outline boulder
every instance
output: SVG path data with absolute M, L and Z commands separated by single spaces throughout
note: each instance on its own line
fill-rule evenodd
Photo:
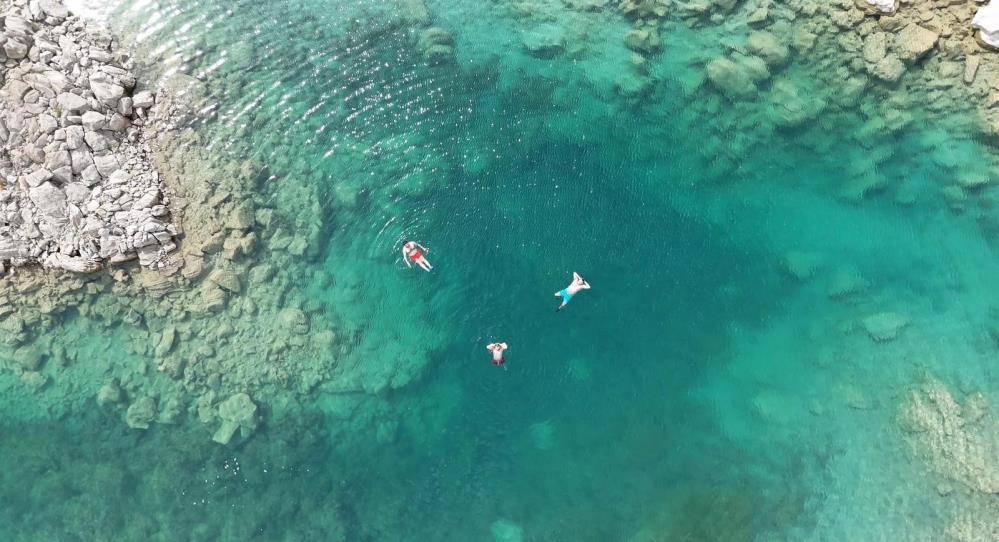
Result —
M 892 83 L 897 82 L 905 72 L 905 66 L 901 60 L 893 54 L 889 54 L 872 66 L 868 66 L 868 72 L 873 76 L 885 82 Z
M 69 16 L 69 10 L 57 0 L 38 0 L 38 5 L 42 12 L 51 17 L 58 19 L 63 19 Z
M 856 0 L 856 5 L 862 9 L 870 13 L 885 14 L 892 14 L 898 9 L 898 0 Z
M 562 54 L 565 49 L 565 37 L 562 29 L 554 25 L 546 25 L 532 31 L 522 34 L 522 44 L 525 51 L 533 57 L 545 59 L 553 58 Z
M 630 49 L 637 52 L 645 54 L 653 54 L 660 51 L 662 47 L 662 42 L 657 32 L 653 30 L 645 29 L 632 29 L 625 34 L 624 41 L 626 46 Z
M 300 335 L 308 334 L 309 330 L 309 321 L 308 317 L 301 309 L 290 307 L 281 310 L 278 316 L 278 321 L 281 328 L 293 334 Z
M 103 103 L 112 109 L 116 108 L 119 100 L 124 94 L 124 88 L 117 84 L 111 82 L 100 80 L 96 80 L 92 77 L 90 81 L 90 87 L 96 98 Z M 133 103 L 134 106 L 134 98 Z
M 97 394 L 97 401 L 99 405 L 104 406 L 110 404 L 118 404 L 122 399 L 122 391 L 114 382 L 108 382 L 101 386 Z
M 26 371 L 37 371 L 41 367 L 44 357 L 37 349 L 30 347 L 24 347 L 17 349 L 14 353 L 13 358 L 17 366 Z
M 77 273 L 93 273 L 99 271 L 102 267 L 100 263 L 78 256 L 71 256 L 59 253 L 52 253 L 45 257 L 42 263 L 44 267 L 49 268 L 60 269 Z
M 747 69 L 727 58 L 717 58 L 709 63 L 706 68 L 706 75 L 711 84 L 728 97 L 735 98 L 751 96 L 757 92 L 756 84 Z
M 52 172 L 44 168 L 40 168 L 25 176 L 23 178 L 29 187 L 37 187 L 52 178 Z
M 935 47 L 940 35 L 933 31 L 914 23 L 905 26 L 896 36 L 894 49 L 900 60 L 907 62 L 914 62 L 920 59 Z
M 16 60 L 25 58 L 27 55 L 29 50 L 27 45 L 15 39 L 8 39 L 3 46 L 3 50 L 8 58 Z
M 628 73 L 617 78 L 614 82 L 614 88 L 617 93 L 623 97 L 628 99 L 635 100 L 643 98 L 649 94 L 653 88 L 652 81 L 647 77 L 641 75 Z
M 237 275 L 231 268 L 215 268 L 208 277 L 208 281 L 216 285 L 223 290 L 228 292 L 237 293 L 241 292 L 241 283 Z
M 129 406 L 126 412 L 125 419 L 127 426 L 134 429 L 148 429 L 150 425 L 156 418 L 157 413 L 156 402 L 153 398 L 148 396 L 139 399 Z
M 758 31 L 753 31 L 748 37 L 746 46 L 748 51 L 753 54 L 762 58 L 771 69 L 783 66 L 787 61 L 789 57 L 789 51 L 787 47 L 780 43 L 774 35 L 768 32 Z
M 238 393 L 221 403 L 218 408 L 218 417 L 222 422 L 220 427 L 214 434 L 212 440 L 223 445 L 229 444 L 237 429 L 245 440 L 257 429 L 258 420 L 256 415 L 257 407 L 246 393 Z
M 147 109 L 154 104 L 154 97 L 151 91 L 141 91 L 134 95 L 131 100 L 131 107 Z
M 77 112 L 89 109 L 89 105 L 87 100 L 79 95 L 67 92 L 64 92 L 57 95 L 57 102 L 64 112 Z
M 888 53 L 888 34 L 884 32 L 873 32 L 864 39 L 862 54 L 865 61 L 870 64 L 876 64 L 882 60 Z
M 65 193 L 60 189 L 49 182 L 43 182 L 38 186 L 34 187 L 29 190 L 29 198 L 36 206 L 44 217 L 57 221 L 65 220 L 67 215 L 67 210 L 66 206 L 67 200 Z
M 882 312 L 865 317 L 862 321 L 862 325 L 872 339 L 877 342 L 883 342 L 893 340 L 904 327 L 908 325 L 909 321 L 907 317 L 894 312 Z
M 982 7 L 978 10 L 973 18 L 971 23 L 973 28 L 979 30 L 978 38 L 983 43 L 988 46 L 995 48 L 999 48 L 999 3 L 991 1 L 987 5 Z
M 93 111 L 88 111 L 82 114 L 82 122 L 85 129 L 90 130 L 99 130 L 105 128 L 105 117 L 103 114 Z

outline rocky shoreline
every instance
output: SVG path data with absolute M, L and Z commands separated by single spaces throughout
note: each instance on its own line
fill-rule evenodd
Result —
M 171 223 L 169 202 L 160 176 L 153 164 L 144 126 L 155 99 L 152 92 L 139 89 L 127 56 L 120 52 L 111 33 L 73 15 L 57 0 L 30 2 L 20 0 L 9 2 L 0 15 L 0 60 L 6 68 L 0 76 L 0 104 L 2 108 L 0 136 L 0 274 L 8 268 L 33 265 L 84 273 L 97 271 L 107 266 L 136 259 L 144 267 L 158 267 L 162 259 L 176 248 L 177 227 Z

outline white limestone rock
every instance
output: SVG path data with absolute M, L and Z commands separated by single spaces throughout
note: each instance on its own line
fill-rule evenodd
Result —
M 893 14 L 898 8 L 898 0 L 857 0 L 858 6 L 866 10 L 884 14 Z
M 102 79 L 96 80 L 92 77 L 90 81 L 90 87 L 96 98 L 112 109 L 117 107 L 118 100 L 124 95 L 124 88 L 120 85 Z
M 42 12 L 51 17 L 58 19 L 64 19 L 70 15 L 68 9 L 57 0 L 38 0 L 38 5 Z
M 57 102 L 62 109 L 66 112 L 79 112 L 89 109 L 89 104 L 86 99 L 79 95 L 67 92 L 62 92 L 57 97 Z
M 82 124 L 86 130 L 99 130 L 105 128 L 105 116 L 101 113 L 93 111 L 88 111 L 82 114 Z
M 131 98 L 130 103 L 131 108 L 139 108 L 148 109 L 154 105 L 154 97 L 151 91 L 142 91 L 137 93 Z
M 973 28 L 979 30 L 978 36 L 979 40 L 985 44 L 994 48 L 999 48 L 999 4 L 994 1 L 990 1 L 989 3 L 978 10 L 972 20 L 971 24 Z

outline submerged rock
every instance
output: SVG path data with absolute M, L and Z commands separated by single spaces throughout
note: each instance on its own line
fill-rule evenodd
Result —
M 211 439 L 216 442 L 224 445 L 229 443 L 238 429 L 242 437 L 249 438 L 257 427 L 258 422 L 256 414 L 258 408 L 252 401 L 249 395 L 245 393 L 240 393 L 234 395 L 219 405 L 218 410 L 218 416 L 222 423 Z
M 908 325 L 909 321 L 907 317 L 894 312 L 882 312 L 867 317 L 862 320 L 862 325 L 872 339 L 878 342 L 883 342 L 895 339 L 901 330 Z
M 528 32 L 523 33 L 521 39 L 524 50 L 529 54 L 535 58 L 548 59 L 561 55 L 565 50 L 566 40 L 563 29 L 555 25 L 546 25 Z
M 101 386 L 101 387 L 98 391 L 96 399 L 98 404 L 102 406 L 119 403 L 122 399 L 122 390 L 113 382 L 108 382 Z
M 717 89 L 730 98 L 738 98 L 747 97 L 755 94 L 758 90 L 753 78 L 745 67 L 734 62 L 727 58 L 719 58 L 710 62 L 706 68 L 706 75 L 708 79 Z
M 637 52 L 645 54 L 652 54 L 660 51 L 662 47 L 662 42 L 657 32 L 649 29 L 632 29 L 625 34 L 624 41 L 626 46 L 630 49 Z
M 940 36 L 935 32 L 919 25 L 913 23 L 906 26 L 895 36 L 895 46 L 893 49 L 901 60 L 907 62 L 915 62 L 924 56 L 935 47 Z
M 756 31 L 751 32 L 747 40 L 747 51 L 762 58 L 770 69 L 782 66 L 786 63 L 789 57 L 789 52 L 788 48 L 779 42 L 776 36 L 768 32 Z
M 495 542 L 523 542 L 524 534 L 522 527 L 507 519 L 498 519 L 492 523 L 490 530 Z
M 129 406 L 126 412 L 125 420 L 128 427 L 135 429 L 148 429 L 150 425 L 156 418 L 157 414 L 156 403 L 155 399 L 147 396 L 139 399 Z
M 812 277 L 820 268 L 824 260 L 823 255 L 813 252 L 791 251 L 786 254 L 784 258 L 784 267 L 791 276 L 800 281 L 804 281 Z

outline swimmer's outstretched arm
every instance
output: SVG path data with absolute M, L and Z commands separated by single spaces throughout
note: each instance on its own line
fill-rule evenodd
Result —
M 402 254 L 404 263 L 408 266 L 407 267 L 411 268 L 412 266 L 409 260 L 405 246 L 402 250 Z
M 429 249 L 428 249 L 422 245 L 418 243 L 416 243 L 417 246 L 421 248 L 423 252 L 429 252 Z

